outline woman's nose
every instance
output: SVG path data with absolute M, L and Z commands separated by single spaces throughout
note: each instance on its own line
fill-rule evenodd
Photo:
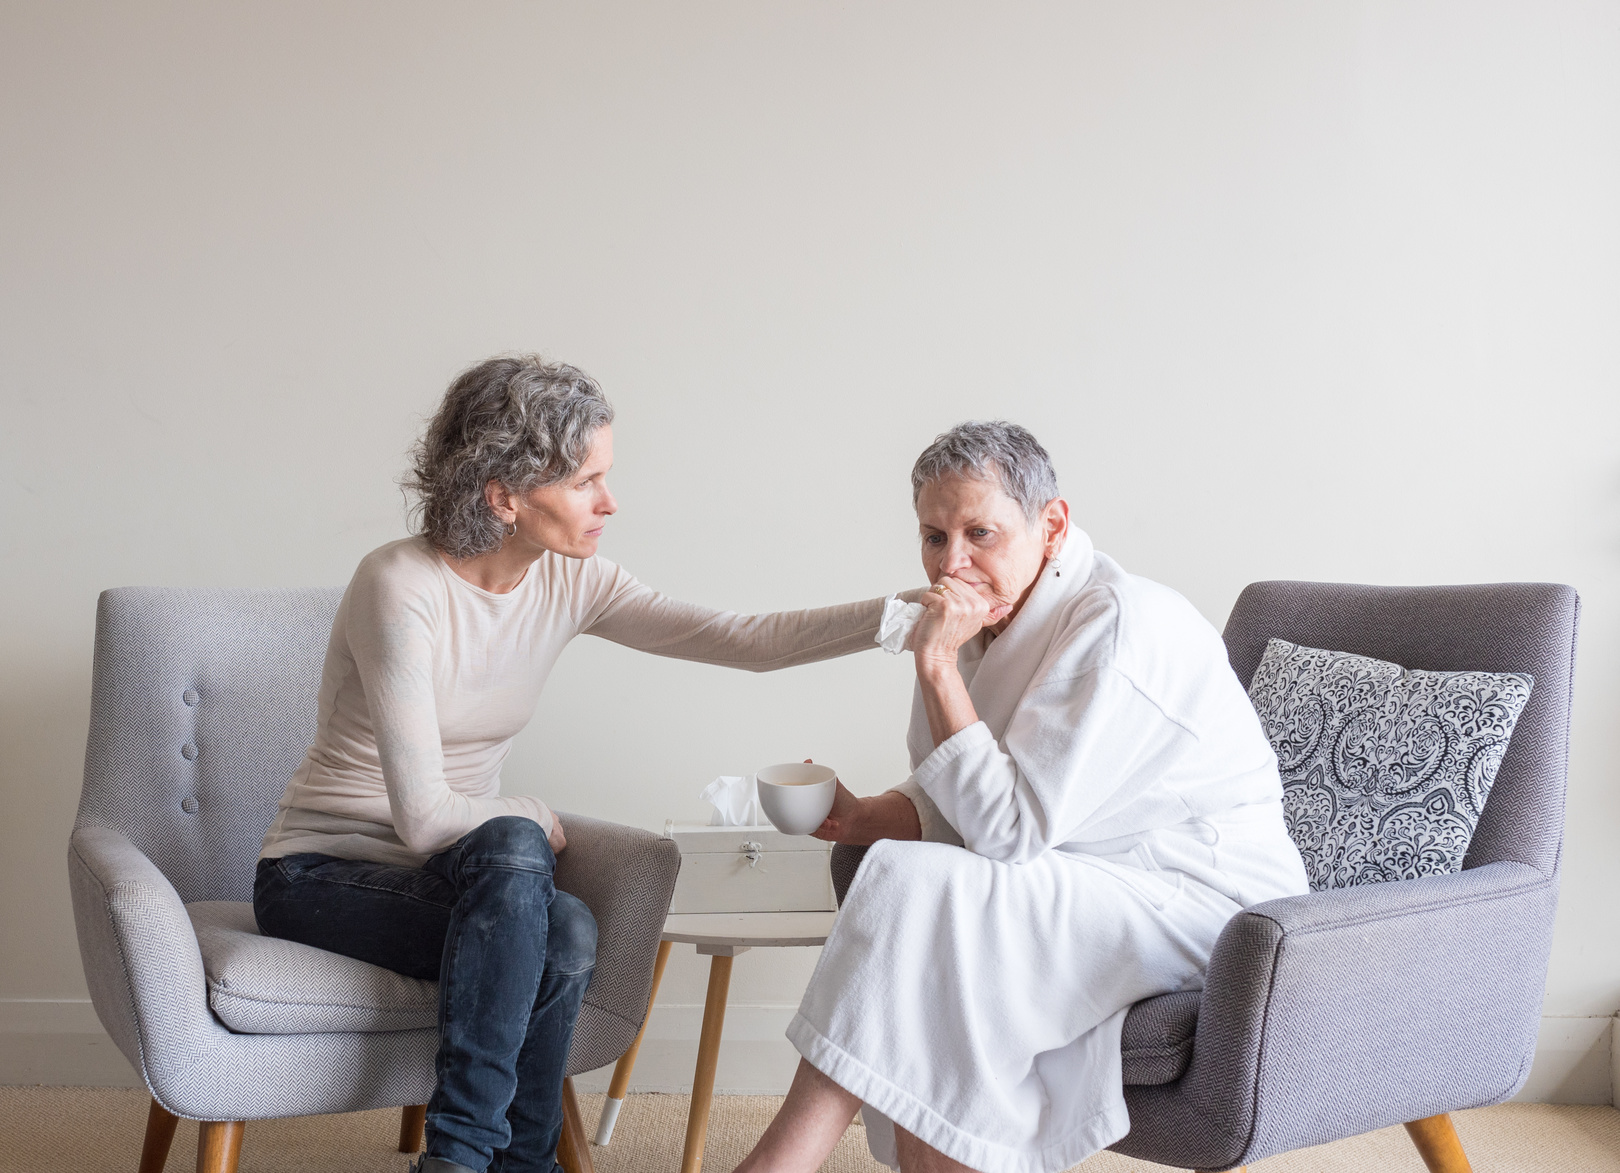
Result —
M 618 506 L 614 495 L 604 485 L 603 494 L 603 501 L 601 502 L 600 511 L 604 516 L 611 515 L 617 512 Z
M 970 553 L 965 543 L 952 541 L 947 547 L 946 553 L 941 566 L 942 572 L 951 573 L 967 568 L 971 563 Z

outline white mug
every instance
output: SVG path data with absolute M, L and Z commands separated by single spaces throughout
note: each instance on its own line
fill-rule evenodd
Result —
M 785 763 L 761 768 L 756 774 L 756 789 L 761 808 L 777 829 L 789 835 L 806 835 L 816 830 L 826 818 L 833 805 L 838 780 L 836 771 L 828 766 L 810 763 Z

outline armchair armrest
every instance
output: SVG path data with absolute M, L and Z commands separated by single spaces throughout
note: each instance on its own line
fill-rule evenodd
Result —
M 1527 864 L 1499 862 L 1450 875 L 1316 893 L 1263 903 L 1236 915 L 1221 932 L 1208 970 L 1190 1068 L 1177 1084 L 1131 1090 L 1156 1118 L 1152 1136 L 1122 1141 L 1119 1150 L 1162 1162 L 1181 1163 L 1169 1118 L 1181 1114 L 1189 1165 L 1222 1168 L 1436 1114 L 1499 1102 L 1523 1086 L 1533 1054 L 1550 948 L 1558 883 Z
M 570 1072 L 589 1070 L 617 1059 L 630 1046 L 646 1017 L 655 957 L 680 865 L 680 853 L 674 842 L 642 829 L 560 812 L 568 845 L 558 857 L 555 878 L 557 887 L 583 900 L 592 911 L 598 926 L 597 964 L 585 996 L 585 1004 L 600 1013 L 589 1017 L 582 1014 L 569 1064 Z
M 205 973 L 194 929 L 180 897 L 164 874 L 120 831 L 91 826 L 77 828 L 70 838 L 68 861 L 76 928 L 87 982 L 96 1013 L 116 1044 L 161 1101 L 164 1085 L 178 1079 L 216 1046 L 224 1032 L 208 1011 Z

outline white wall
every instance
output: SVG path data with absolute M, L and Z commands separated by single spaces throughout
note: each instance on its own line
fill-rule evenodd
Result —
M 1620 564 L 1620 7 L 1563 0 L 1342 3 L 535 3 L 86 4 L 12 1 L 0 13 L 0 658 L 0 1031 L 88 1025 L 62 863 L 81 767 L 95 595 L 114 584 L 341 584 L 363 552 L 402 533 L 401 454 L 457 369 L 503 348 L 541 349 L 595 373 L 619 406 L 616 518 L 603 549 L 672 594 L 736 608 L 791 607 L 873 595 L 919 581 L 905 475 L 936 431 L 969 416 L 1023 421 L 1050 447 L 1081 524 L 1127 567 L 1181 589 L 1218 625 L 1244 582 L 1271 576 L 1408 584 L 1539 578 L 1576 583 L 1585 601 L 1563 902 L 1547 1002 L 1554 1035 L 1595 1040 L 1620 1000 L 1617 612 Z M 872 792 L 902 776 L 908 665 L 874 654 L 765 679 L 655 660 L 585 640 L 563 659 L 506 780 L 559 806 L 649 826 L 703 815 L 695 794 L 714 774 L 810 755 Z M 761 1023 L 798 998 L 811 955 L 755 952 L 738 963 L 733 1002 Z M 660 1031 L 680 1039 L 703 973 L 688 957 L 671 970 Z M 1548 1070 L 1552 1096 L 1607 1098 L 1607 1081 Z M 66 1078 L 53 1043 L 29 1078 Z M 1571 1067 L 1608 1071 L 1576 1042 Z

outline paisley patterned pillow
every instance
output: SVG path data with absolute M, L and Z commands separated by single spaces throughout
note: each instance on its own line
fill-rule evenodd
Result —
M 1347 653 L 1314 649 L 1270 639 L 1248 693 L 1277 756 L 1284 788 L 1285 816 L 1314 890 L 1458 872 L 1516 722 L 1534 684 L 1527 673 L 1409 671 L 1396 664 Z

